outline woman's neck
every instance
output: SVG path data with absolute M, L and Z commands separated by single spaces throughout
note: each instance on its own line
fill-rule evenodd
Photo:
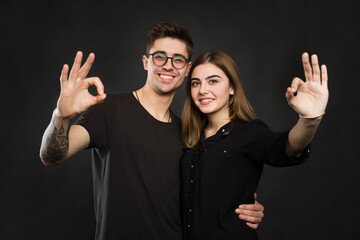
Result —
M 216 134 L 216 133 L 221 127 L 230 122 L 230 118 L 228 114 L 217 114 L 213 115 L 209 114 L 207 115 L 208 123 L 205 129 L 205 137 L 207 138 L 212 136 Z

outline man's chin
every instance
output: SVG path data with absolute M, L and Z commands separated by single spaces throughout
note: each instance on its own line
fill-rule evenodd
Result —
M 164 95 L 170 95 L 175 94 L 176 91 L 178 87 L 162 87 L 164 88 L 159 88 L 157 92 L 158 94 L 166 96 Z

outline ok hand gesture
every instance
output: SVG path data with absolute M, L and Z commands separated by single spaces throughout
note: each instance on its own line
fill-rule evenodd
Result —
M 290 106 L 301 116 L 310 118 L 315 116 L 324 115 L 329 96 L 328 85 L 328 80 L 327 69 L 325 65 L 322 65 L 320 70 L 318 59 L 316 55 L 311 55 L 311 65 L 308 53 L 303 53 L 302 58 L 305 76 L 306 81 L 305 82 L 299 78 L 294 78 L 292 82 L 291 87 L 288 87 L 286 93 L 286 98 Z
M 82 67 L 81 65 L 83 53 L 79 51 L 76 55 L 69 77 L 68 78 L 69 66 L 66 64 L 64 65 L 62 70 L 60 79 L 61 87 L 61 91 L 60 96 L 57 103 L 57 109 L 59 114 L 61 118 L 67 118 L 71 119 L 91 106 L 104 101 L 106 95 L 104 92 L 104 87 L 101 81 L 98 77 L 93 77 L 87 78 L 87 76 L 95 59 L 95 56 L 92 52 Z M 91 86 L 95 86 L 97 90 L 98 95 L 94 96 L 89 93 L 88 88 Z

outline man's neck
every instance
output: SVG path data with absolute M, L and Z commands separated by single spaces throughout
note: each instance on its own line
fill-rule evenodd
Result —
M 153 117 L 160 121 L 165 122 L 170 122 L 170 113 L 169 109 L 173 99 L 175 92 L 167 94 L 160 94 L 153 90 L 150 86 L 146 85 L 144 87 L 135 91 L 134 92 L 135 97 L 137 98 L 140 103 Z

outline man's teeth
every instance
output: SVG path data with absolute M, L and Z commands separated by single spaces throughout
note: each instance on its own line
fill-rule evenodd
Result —
M 168 79 L 172 79 L 173 77 L 174 76 L 163 75 L 159 75 L 163 78 Z
M 213 100 L 211 99 L 204 99 L 200 100 L 200 102 L 208 102 Z

